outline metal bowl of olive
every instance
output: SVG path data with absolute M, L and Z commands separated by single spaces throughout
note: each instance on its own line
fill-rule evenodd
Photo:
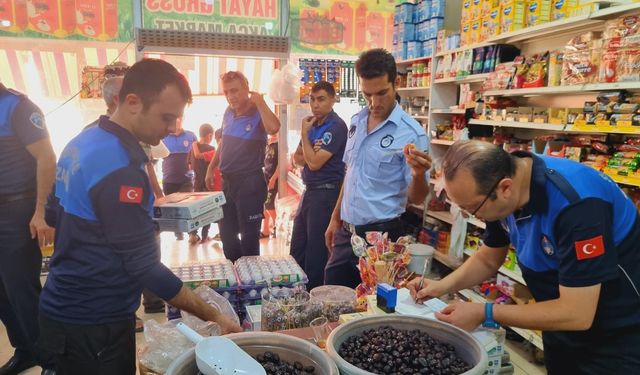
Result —
M 260 362 L 268 374 L 281 374 L 286 375 L 290 374 L 315 375 L 339 375 L 338 368 L 326 353 L 313 344 L 305 340 L 288 335 L 269 332 L 248 332 L 244 333 L 232 334 L 225 336 L 233 341 L 246 352 Z M 177 358 L 166 371 L 165 375 L 198 375 L 194 350 L 190 349 Z
M 480 375 L 484 373 L 488 364 L 487 354 L 478 341 L 467 332 L 449 324 L 438 321 L 415 316 L 372 316 L 351 321 L 339 326 L 331 332 L 327 342 L 327 353 L 337 365 L 342 375 L 361 375 L 399 373 L 424 374 L 451 374 Z

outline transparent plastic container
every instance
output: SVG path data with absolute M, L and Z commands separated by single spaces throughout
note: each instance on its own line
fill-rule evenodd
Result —
M 356 310 L 356 294 L 355 290 L 347 287 L 334 285 L 325 285 L 314 288 L 310 293 L 311 297 L 322 304 L 322 313 L 331 323 L 339 320 L 340 315 L 354 313 Z
M 264 288 L 262 292 L 261 327 L 263 331 L 275 331 L 299 328 L 308 327 L 312 320 L 322 315 L 322 305 L 319 301 L 312 299 L 309 293 L 303 290 L 295 288 Z

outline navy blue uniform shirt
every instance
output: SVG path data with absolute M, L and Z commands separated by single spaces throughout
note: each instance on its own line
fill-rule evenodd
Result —
M 49 137 L 45 124 L 44 118 L 39 108 L 25 96 L 20 93 L 8 89 L 0 83 L 0 177 L 0 195 L 7 195 L 36 190 L 36 161 L 31 154 L 27 151 L 26 146 Z
M 163 182 L 167 183 L 180 184 L 188 182 L 191 178 L 189 164 L 189 157 L 192 147 L 193 142 L 197 141 L 195 134 L 190 131 L 183 130 L 180 134 L 170 134 L 162 140 L 170 152 L 170 155 L 163 159 L 162 167 L 163 175 Z
M 537 302 L 559 298 L 559 286 L 572 287 L 583 287 L 602 284 L 597 311 L 592 328 L 588 331 L 566 333 L 568 340 L 581 338 L 610 329 L 640 324 L 640 296 L 637 291 L 640 286 L 640 250 L 637 245 L 640 238 L 640 223 L 635 206 L 609 177 L 591 168 L 567 159 L 543 156 L 541 157 L 518 151 L 517 157 L 531 157 L 533 161 L 529 203 L 518 213 L 501 221 L 487 223 L 484 241 L 487 246 L 497 248 L 512 243 L 516 249 L 519 265 L 529 288 Z M 553 181 L 560 176 L 565 185 Z
M 57 165 L 55 190 L 58 204 L 53 208 L 57 210 L 55 248 L 47 281 L 41 294 L 40 311 L 52 319 L 74 324 L 102 324 L 130 319 L 139 306 L 142 289 L 146 287 L 165 300 L 173 298 L 180 290 L 182 283 L 160 260 L 154 225 L 152 218 L 154 197 L 144 167 L 147 157 L 136 139 L 125 129 L 102 116 L 99 126 L 87 129 L 71 140 L 63 152 Z
M 223 117 L 222 130 L 222 145 L 220 151 L 220 169 L 222 173 L 231 175 L 238 174 L 247 174 L 253 172 L 261 172 L 264 164 L 265 153 L 265 149 L 267 142 L 267 135 L 259 112 L 254 105 L 248 113 L 238 116 L 235 113 L 231 108 L 227 108 Z
M 311 171 L 307 165 L 304 166 L 302 173 L 302 178 L 305 185 L 315 185 L 332 183 L 337 184 L 341 183 L 345 174 L 345 163 L 342 161 L 347 141 L 347 125 L 333 110 L 326 118 L 322 124 L 317 124 L 312 127 L 308 133 L 308 138 L 313 146 L 317 140 L 322 140 L 322 144 L 321 148 L 331 153 L 332 155 L 323 166 L 323 167 L 316 171 Z

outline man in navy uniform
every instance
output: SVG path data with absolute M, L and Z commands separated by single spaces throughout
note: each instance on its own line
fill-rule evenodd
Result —
M 499 324 L 543 331 L 545 361 L 549 374 L 640 374 L 640 252 L 638 246 L 640 224 L 636 207 L 610 178 L 589 167 L 567 159 L 536 155 L 525 152 L 508 153 L 495 145 L 478 141 L 463 141 L 450 146 L 442 165 L 447 195 L 468 215 L 487 221 L 483 247 L 457 270 L 440 281 L 426 280 L 422 290 L 416 291 L 419 278 L 410 283 L 410 290 L 417 299 L 439 296 L 475 285 L 495 275 L 505 259 L 510 242 L 515 247 L 519 266 L 536 303 L 524 305 L 501 305 L 455 302 L 436 315 L 439 319 L 471 331 L 481 324 L 490 328 Z
M 11 359 L 0 368 L 0 375 L 17 374 L 38 364 L 48 367 L 47 358 L 36 350 L 35 345 L 39 335 L 38 324 L 38 300 L 41 289 L 40 276 L 42 257 L 40 247 L 53 243 L 54 230 L 46 224 L 44 205 L 53 184 L 56 157 L 51 144 L 43 115 L 39 108 L 24 95 L 9 89 L 0 83 L 0 305 L 0 319 L 6 327 L 9 340 L 15 351 Z
M 183 129 L 182 119 L 178 119 L 175 133 L 170 134 L 162 140 L 171 153 L 163 159 L 162 167 L 163 175 L 163 193 L 167 195 L 178 192 L 194 192 L 194 186 L 193 181 L 194 173 L 189 161 L 189 157 L 192 148 L 192 144 L 198 140 L 194 133 Z M 196 244 L 197 233 L 195 231 L 190 233 L 189 244 Z M 183 234 L 179 232 L 175 232 L 176 237 L 179 241 L 183 239 Z
M 324 240 L 324 236 L 339 195 L 345 172 L 345 166 L 342 160 L 347 138 L 347 128 L 345 122 L 332 110 L 335 103 L 335 90 L 331 82 L 321 81 L 314 84 L 310 93 L 310 107 L 313 115 L 303 119 L 301 141 L 294 155 L 294 162 L 303 168 L 302 178 L 306 187 L 294 222 L 290 253 L 309 277 L 308 289 L 324 284 L 324 271 L 328 258 L 328 252 Z M 317 141 L 320 149 L 314 150 Z
M 267 134 L 276 134 L 280 128 L 280 122 L 259 93 L 250 91 L 247 79 L 241 72 L 232 71 L 224 74 L 221 78 L 223 91 L 229 104 L 224 114 L 222 128 L 222 144 L 209 166 L 206 179 L 209 189 L 213 188 L 213 170 L 219 165 L 223 180 L 223 191 L 227 202 L 223 207 L 224 217 L 219 223 L 223 251 L 227 259 L 234 261 L 243 256 L 254 256 L 259 255 L 260 228 L 263 216 L 264 204 L 267 194 L 267 187 L 263 171 Z
M 387 232 L 392 241 L 404 234 L 399 217 L 405 212 L 408 201 L 417 204 L 423 203 L 429 190 L 427 172 L 431 165 L 431 158 L 425 153 L 428 148 L 428 138 L 422 126 L 402 109 L 396 100 L 396 67 L 394 57 L 384 49 L 374 49 L 362 53 L 356 63 L 356 72 L 359 78 L 361 90 L 368 106 L 351 118 L 344 159 L 347 168 L 342 190 L 325 235 L 326 244 L 331 254 L 325 270 L 325 283 L 343 285 L 354 288 L 360 281 L 356 258 L 351 247 L 351 235 L 357 234 L 363 237 L 367 231 L 378 231 Z M 406 145 L 413 145 L 415 149 L 404 153 Z
M 224 332 L 239 331 L 240 327 L 194 294 L 166 267 L 161 263 L 152 215 L 154 198 L 144 166 L 148 160 L 139 142 L 156 145 L 169 133 L 175 131 L 177 119 L 181 117 L 187 103 L 191 101 L 191 91 L 185 78 L 170 64 L 161 60 L 145 59 L 133 65 L 125 75 L 119 97 L 119 106 L 111 118 L 101 116 L 98 126 L 85 130 L 68 144 L 57 163 L 55 192 L 58 203 L 55 207 L 56 242 L 49 275 L 40 299 L 41 345 L 56 354 L 56 370 L 61 374 L 136 374 L 134 315 L 140 303 L 140 295 L 144 286 L 174 306 L 194 314 L 204 320 L 218 322 Z

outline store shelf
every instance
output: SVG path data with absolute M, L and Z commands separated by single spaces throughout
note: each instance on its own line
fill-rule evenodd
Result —
M 467 50 L 477 48 L 488 46 L 494 44 L 492 43 L 485 42 L 483 43 L 482 43 L 466 46 L 448 50 L 440 52 L 436 54 L 437 57 L 444 56 L 451 54 L 456 53 Z
M 533 331 L 525 329 L 509 327 L 514 331 L 541 350 L 544 350 L 542 339 L 542 337 Z M 458 292 L 470 301 L 478 303 L 487 303 L 486 299 L 482 296 L 473 291 L 468 289 L 465 289 Z
M 422 57 L 411 59 L 399 61 L 396 61 L 396 65 L 400 66 L 404 66 L 409 65 L 413 63 L 418 62 L 430 60 L 432 59 L 432 56 L 424 56 L 426 57 Z
M 427 215 L 447 223 L 453 224 L 453 218 L 452 214 L 448 211 L 427 211 Z M 473 218 L 468 219 L 468 221 L 471 224 L 479 228 L 484 229 L 486 228 L 486 224 L 480 220 Z
M 303 181 L 296 175 L 293 172 L 289 171 L 287 175 L 287 182 L 290 187 L 300 195 L 304 192 L 305 188 Z
M 634 81 L 632 82 L 601 83 L 567 86 L 541 87 L 535 88 L 514 89 L 494 90 L 488 90 L 483 93 L 484 96 L 524 96 L 547 95 L 558 95 L 587 93 L 614 90 L 621 90 L 640 91 L 640 81 Z
M 629 176 L 622 176 L 614 174 L 608 173 L 606 174 L 613 179 L 616 183 L 628 185 L 638 187 L 640 187 L 640 179 L 639 177 Z
M 448 146 L 452 145 L 455 141 L 451 140 L 431 139 L 431 144 L 442 145 Z
M 498 272 L 508 277 L 513 280 L 518 282 L 523 285 L 527 285 L 525 281 L 519 268 L 515 270 L 510 270 L 502 266 L 500 268 Z M 464 249 L 464 254 L 468 256 L 473 256 L 476 252 L 468 249 Z
M 429 119 L 428 116 L 420 115 L 412 115 L 413 118 L 417 120 L 427 120 Z
M 430 87 L 403 87 L 401 88 L 397 88 L 397 91 L 403 93 L 422 93 L 426 95 L 420 95 L 422 96 L 427 96 L 429 95 Z
M 433 109 L 432 112 L 432 114 L 465 114 L 466 110 L 467 109 Z
M 516 128 L 529 129 L 551 131 L 560 132 L 566 132 L 565 125 L 558 125 L 543 123 L 521 122 L 507 121 L 481 120 L 473 119 L 469 121 L 469 124 L 474 125 L 480 125 L 502 127 Z
M 453 270 L 457 269 L 463 263 L 463 259 L 458 259 L 452 258 L 438 251 L 434 252 L 434 258 L 439 262 L 449 268 Z
M 434 81 L 436 84 L 449 83 L 454 83 L 458 84 L 467 83 L 476 83 L 485 81 L 489 77 L 489 73 L 485 73 L 483 74 L 468 75 L 463 77 L 457 77 L 438 79 Z

